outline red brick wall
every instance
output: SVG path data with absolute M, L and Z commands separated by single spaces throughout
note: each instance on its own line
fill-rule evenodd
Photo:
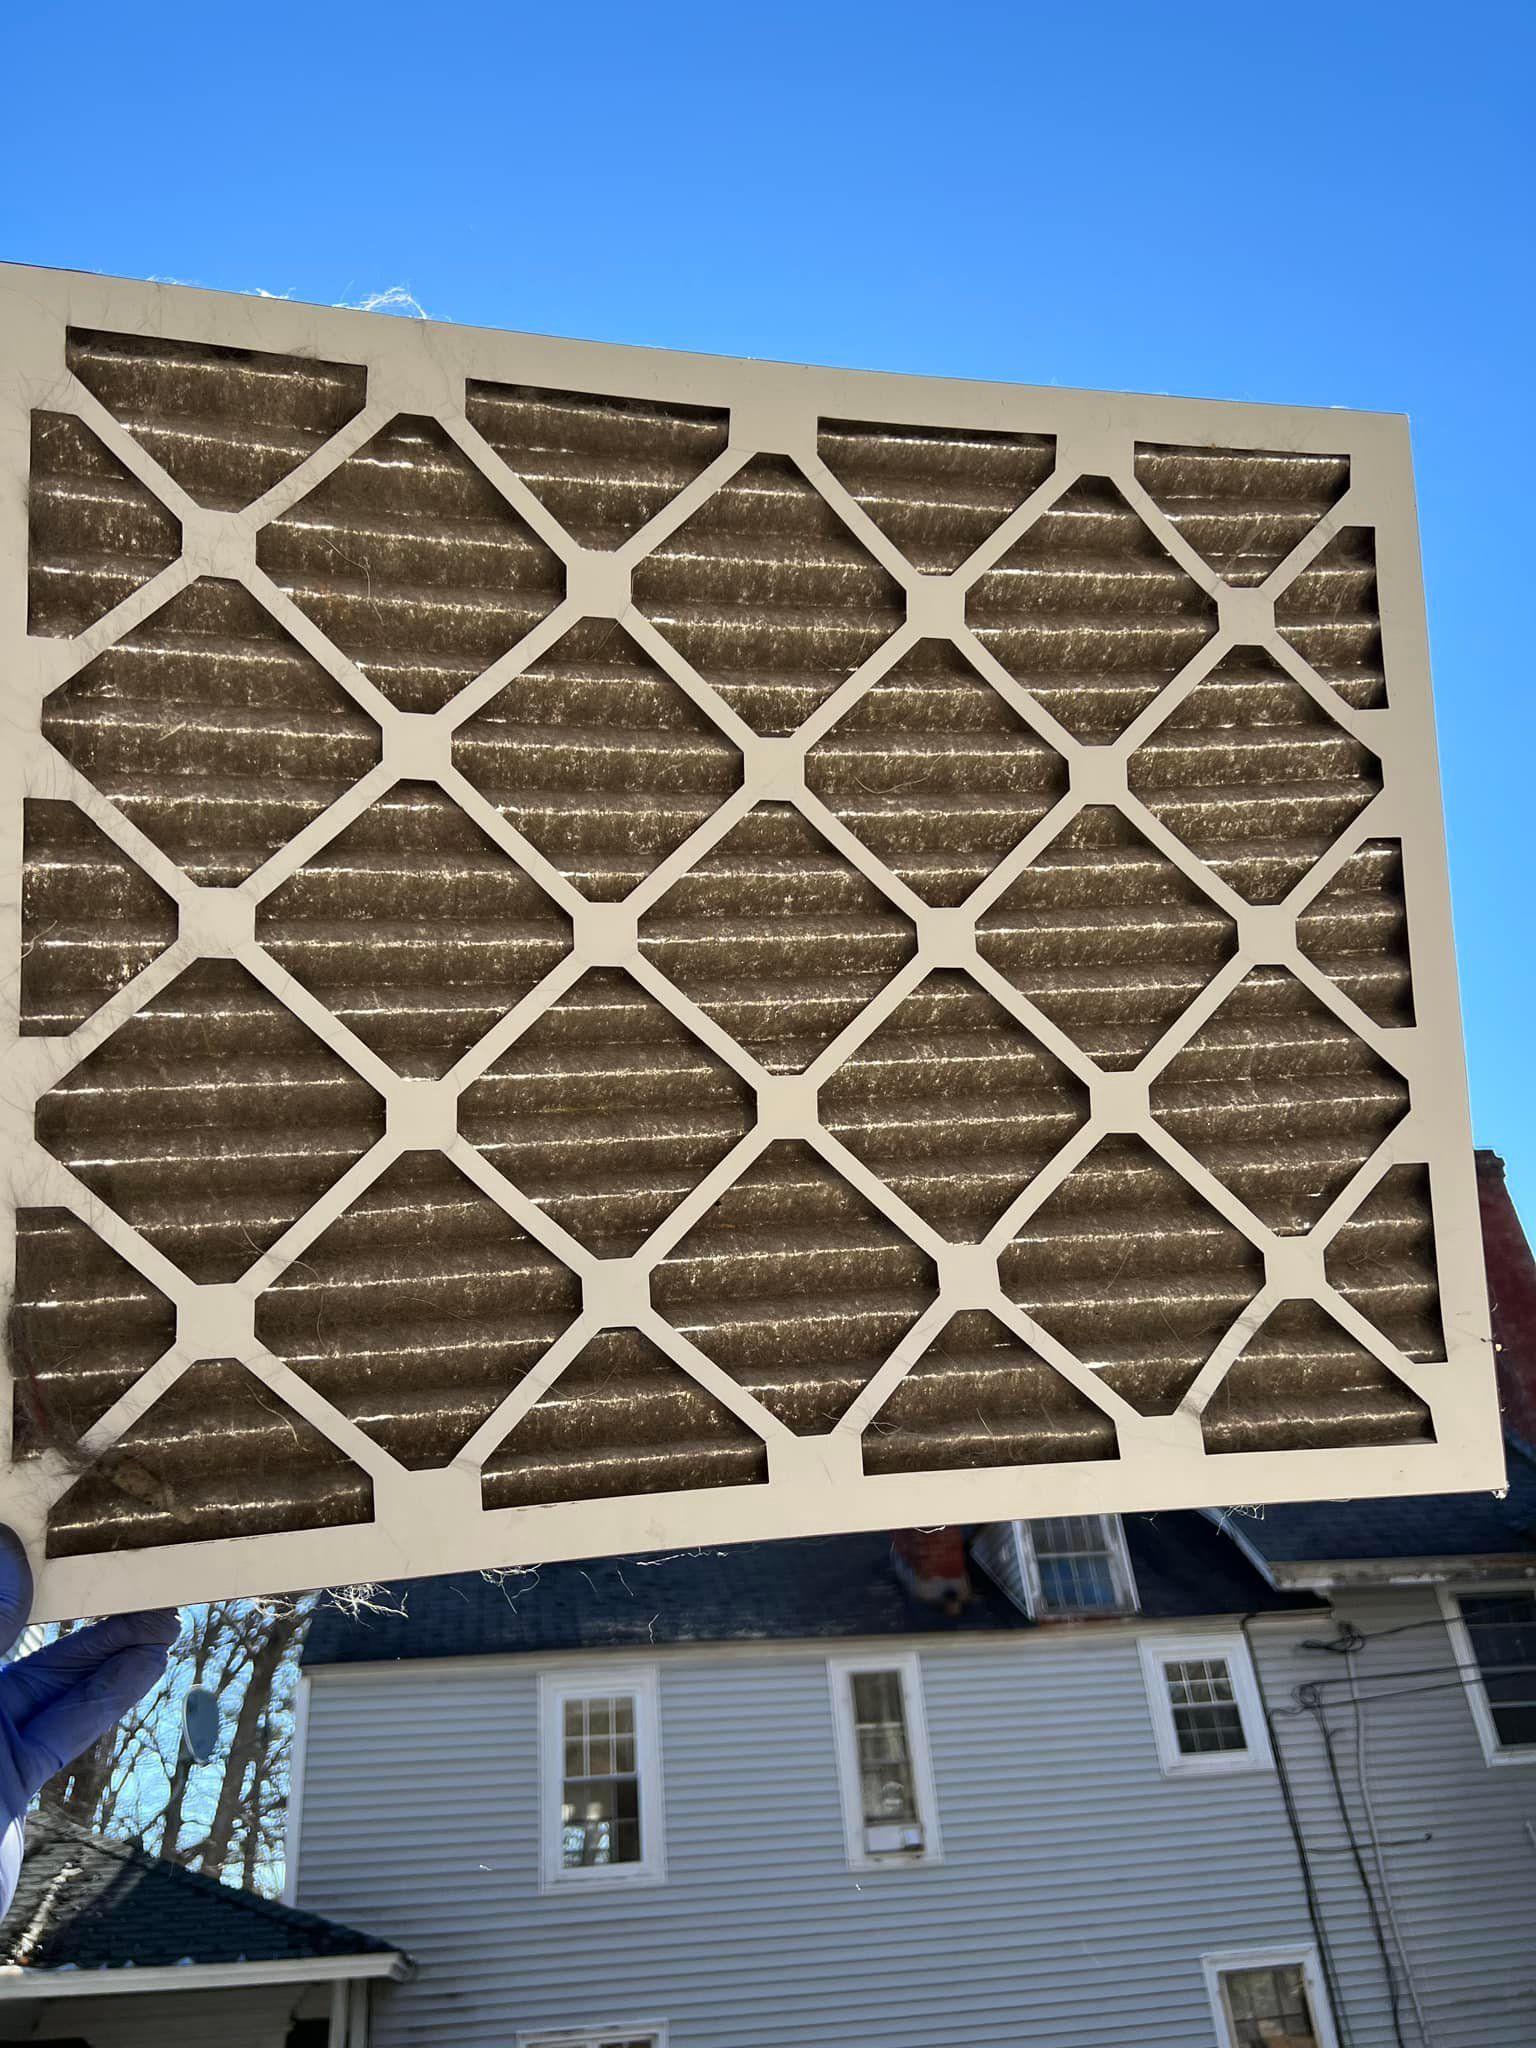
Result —
M 1504 1161 L 1492 1152 L 1477 1152 L 1478 1185 L 1491 1314 L 1501 1399 L 1506 1425 L 1529 1444 L 1536 1445 L 1536 1262 L 1505 1183 Z

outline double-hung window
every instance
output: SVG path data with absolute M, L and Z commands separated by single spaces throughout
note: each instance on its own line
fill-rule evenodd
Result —
M 1258 1950 L 1207 1955 L 1202 1961 L 1213 2008 L 1220 2048 L 1337 2048 L 1315 1949 L 1309 1946 L 1292 1949 Z
M 627 1667 L 577 1675 L 543 1674 L 540 1691 L 542 1804 L 541 1878 L 545 1887 L 656 1880 L 664 1875 L 656 1674 L 653 1667 Z
M 1138 1601 L 1120 1516 L 1096 1514 L 1035 1519 L 1014 1524 L 1019 1550 L 1019 1569 L 1028 1610 L 1033 1618 L 1110 1616 L 1134 1612 Z
M 1456 1661 L 1461 1670 L 1487 1763 L 1497 1765 L 1536 1762 L 1536 1593 L 1530 1587 L 1442 1593 L 1442 1604 Z
M 1166 1775 L 1206 1774 L 1272 1766 L 1272 1752 L 1246 1643 L 1240 1634 L 1142 1638 L 1140 1652 L 1161 1765 Z
M 833 1659 L 829 1667 L 848 1860 L 854 1868 L 939 1861 L 941 1852 L 917 1656 L 911 1654 Z

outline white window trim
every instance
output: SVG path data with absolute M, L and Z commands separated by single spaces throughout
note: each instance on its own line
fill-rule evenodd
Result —
M 1050 1608 L 1045 1602 L 1030 1523 L 1016 1520 L 1012 1525 L 1019 1575 L 1025 1591 L 1026 1608 L 1031 1620 L 1110 1620 L 1139 1612 L 1139 1594 L 1125 1539 L 1123 1519 L 1118 1513 L 1099 1516 L 1107 1526 L 1106 1545 L 1116 1579 L 1123 1597 L 1123 1605 L 1113 1610 L 1064 1611 Z
M 1437 1597 L 1487 1766 L 1504 1767 L 1536 1764 L 1536 1744 L 1506 1745 L 1501 1742 L 1468 1628 L 1460 1612 L 1459 1599 L 1462 1594 L 1478 1597 L 1518 1592 L 1531 1595 L 1536 1589 L 1528 1579 L 1437 1587 Z
M 1143 1636 L 1138 1644 L 1161 1769 L 1165 1776 L 1223 1776 L 1238 1772 L 1274 1769 L 1274 1759 L 1248 1645 L 1239 1632 Z M 1215 1657 L 1226 1661 L 1247 1746 L 1246 1750 L 1190 1755 L 1181 1751 L 1163 1667 L 1170 1662 L 1207 1660 Z
M 539 1674 L 540 1774 L 540 1891 L 619 1888 L 665 1882 L 665 1820 L 660 1738 L 658 1673 L 655 1665 L 589 1665 L 545 1670 Z M 622 1693 L 633 1695 L 636 1707 L 636 1752 L 642 1857 L 637 1863 L 566 1868 L 562 1856 L 563 1747 L 563 1707 L 566 1700 Z M 570 2038 L 578 2042 L 586 2038 L 578 2033 Z
M 1213 1952 L 1202 1955 L 1201 1962 L 1214 2019 L 1218 2048 L 1236 2048 L 1228 2021 L 1227 2010 L 1220 1983 L 1221 1976 L 1229 1972 L 1292 1966 L 1301 1966 L 1315 2024 L 1318 2048 L 1339 2048 L 1316 1944 L 1302 1943 Z
M 566 2029 L 539 2028 L 532 2031 L 519 2031 L 514 2038 L 514 2048 L 602 2048 L 602 2044 L 615 2041 L 625 2042 L 635 2040 L 647 2041 L 655 2048 L 668 2048 L 669 2029 L 667 2020 L 606 2023 Z
M 885 1869 L 928 1866 L 942 1863 L 943 1855 L 918 1654 L 885 1652 L 830 1658 L 828 1668 L 848 1867 L 856 1869 Z M 872 1855 L 865 1847 L 861 1787 L 850 1678 L 862 1672 L 895 1672 L 900 1680 L 919 1823 L 923 1828 L 924 1846 L 922 1851 Z

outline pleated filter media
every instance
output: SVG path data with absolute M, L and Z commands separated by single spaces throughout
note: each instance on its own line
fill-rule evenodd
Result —
M 5 695 L 4 1276 L 10 1278 L 3 1504 L 41 1562 L 41 1612 L 55 1614 L 542 1559 L 858 1527 L 1494 1486 L 1502 1479 L 1466 1105 L 1406 428 L 1398 418 L 830 372 L 558 341 L 13 268 L 1 304 L 0 686 Z

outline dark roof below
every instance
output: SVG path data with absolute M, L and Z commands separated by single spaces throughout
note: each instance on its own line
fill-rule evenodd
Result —
M 511 1575 L 464 1574 L 419 1580 L 380 1591 L 381 1611 L 356 1616 L 325 1605 L 310 1624 L 304 1665 L 732 1641 L 806 1640 L 895 1635 L 965 1635 L 1033 1626 L 980 1570 L 972 1572 L 977 1596 L 955 1617 L 912 1596 L 893 1570 L 890 1531 L 551 1565 Z M 1236 1547 L 1198 1513 L 1179 1513 L 1127 1518 L 1125 1526 L 1144 1614 L 1157 1618 L 1245 1612 L 1295 1604 L 1272 1591 Z
M 35 1813 L 27 1823 L 26 1852 L 14 1902 L 0 1929 L 0 1963 L 49 1971 L 72 1966 L 81 1969 L 272 1962 L 391 1952 L 392 1945 L 321 1917 L 241 1892 L 122 1842 L 104 1838 L 59 1817 Z
M 1305 1561 L 1501 1556 L 1536 1550 L 1536 1464 L 1517 1442 L 1510 1441 L 1507 1450 L 1509 1490 L 1502 1498 L 1487 1492 L 1279 1506 L 1230 1512 L 1232 1528 L 1271 1564 Z

